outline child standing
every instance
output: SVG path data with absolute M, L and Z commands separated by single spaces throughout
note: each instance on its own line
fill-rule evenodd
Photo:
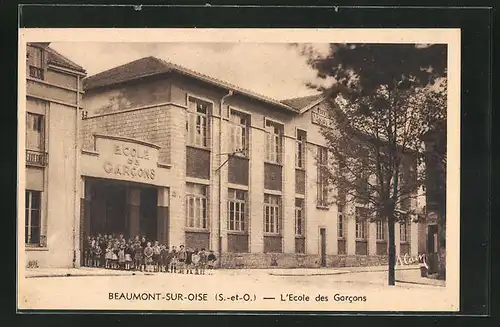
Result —
M 134 269 L 142 271 L 143 253 L 143 249 L 140 242 L 137 236 L 137 240 L 134 244 Z
M 99 267 L 101 266 L 101 262 L 102 250 L 99 243 L 97 242 L 95 242 L 94 245 L 94 267 Z
M 215 266 L 215 263 L 217 259 L 213 251 L 214 250 L 210 250 L 210 252 L 208 256 L 207 257 L 207 262 L 208 268 L 209 270 L 213 270 Z
M 204 248 L 203 247 L 199 253 L 200 259 L 199 265 L 200 267 L 200 272 L 203 276 L 205 273 L 205 269 L 207 261 L 207 256 L 206 252 Z
M 153 247 L 153 255 L 152 257 L 153 269 L 155 272 L 159 272 L 160 270 L 160 260 L 161 250 L 160 246 L 159 241 L 155 241 L 155 243 Z
M 153 262 L 153 258 L 152 260 L 153 254 L 153 249 L 151 246 L 151 242 L 147 242 L 146 248 L 144 250 L 144 256 L 146 269 L 144 270 L 149 271 L 151 271 L 151 266 Z
M 170 264 L 169 268 L 171 273 L 176 273 L 177 271 L 178 253 L 175 246 L 172 246 L 172 249 L 169 256 L 170 256 Z
M 119 247 L 118 243 L 116 239 L 113 240 L 112 251 L 112 258 L 111 263 L 112 269 L 117 269 L 118 267 L 118 255 Z
M 91 237 L 89 243 L 89 267 L 94 267 L 95 264 L 95 260 L 94 256 L 95 256 L 94 252 L 95 242 L 94 237 Z
M 186 251 L 186 258 L 185 262 L 186 268 L 186 274 L 193 274 L 193 267 L 192 256 L 193 252 L 191 248 L 187 248 Z
M 133 252 L 132 243 L 132 239 L 129 239 L 127 246 L 126 244 L 125 253 L 125 269 L 127 270 L 131 270 Z
M 197 249 L 196 248 L 192 254 L 192 265 L 194 268 L 196 276 L 200 274 L 200 256 Z
M 107 241 L 105 237 L 101 236 L 99 236 L 99 241 L 98 239 L 99 246 L 101 250 L 100 252 L 101 254 L 99 262 L 99 266 L 101 267 L 105 267 L 105 253 L 107 246 Z
M 179 273 L 184 273 L 184 271 L 186 264 L 186 250 L 184 249 L 184 245 L 180 245 L 180 246 L 177 257 L 178 259 Z
M 112 254 L 112 245 L 109 241 L 105 252 L 105 267 L 106 269 L 110 269 L 111 268 Z
M 161 245 L 160 248 L 160 272 L 166 271 L 165 272 L 169 271 L 168 270 L 169 262 L 168 263 L 169 254 L 169 250 L 167 245 Z
M 118 255 L 118 259 L 119 269 L 123 270 L 124 268 L 125 270 L 125 247 L 126 249 L 125 239 L 121 239 L 121 242 L 119 239 L 120 245 L 119 243 Z

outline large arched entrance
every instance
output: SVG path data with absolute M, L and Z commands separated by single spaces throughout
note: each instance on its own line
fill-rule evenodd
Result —
M 81 248 L 85 249 L 88 237 L 109 236 L 117 237 L 121 234 L 127 239 L 137 236 L 144 237 L 149 241 L 158 241 L 168 244 L 168 208 L 158 203 L 158 195 L 163 188 L 151 185 L 121 181 L 86 177 L 85 182 L 85 197 L 82 202 L 81 232 Z M 83 251 L 81 265 L 84 264 Z

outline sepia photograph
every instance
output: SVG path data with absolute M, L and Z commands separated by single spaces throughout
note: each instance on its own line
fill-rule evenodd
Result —
M 460 30 L 450 29 L 240 29 L 133 29 L 20 29 L 19 54 L 17 310 L 87 310 L 328 311 L 459 311 L 460 152 Z

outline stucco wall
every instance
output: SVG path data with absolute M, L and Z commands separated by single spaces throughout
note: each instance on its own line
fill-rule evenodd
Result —
M 27 248 L 26 257 L 28 261 L 37 260 L 40 267 L 70 267 L 73 263 L 73 229 L 75 221 L 75 192 L 76 188 L 75 173 L 76 158 L 75 153 L 75 146 L 77 139 L 75 132 L 75 121 L 76 109 L 58 104 L 50 103 L 48 110 L 48 148 L 46 149 L 49 154 L 49 164 L 46 168 L 47 183 L 43 195 L 45 207 L 42 213 L 44 225 L 41 232 L 47 234 L 47 247 L 34 249 Z

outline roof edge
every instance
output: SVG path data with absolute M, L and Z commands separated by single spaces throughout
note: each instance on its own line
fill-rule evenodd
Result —
M 84 85 L 84 90 L 89 91 L 96 90 L 126 83 L 132 81 L 136 81 L 144 78 L 163 75 L 163 74 L 174 73 L 206 83 L 229 91 L 230 89 L 235 94 L 240 94 L 249 98 L 295 113 L 299 113 L 299 110 L 293 107 L 274 99 L 261 95 L 249 90 L 246 90 L 236 85 L 232 85 L 226 82 L 181 66 L 176 64 L 174 64 L 153 56 L 151 56 L 138 59 L 130 62 L 101 72 L 83 79 Z M 158 61 L 164 64 L 165 69 L 157 69 L 156 71 L 142 74 L 123 80 L 100 85 L 97 82 L 95 86 L 86 87 L 85 82 L 97 77 L 99 74 L 124 66 L 139 60 L 150 58 Z

